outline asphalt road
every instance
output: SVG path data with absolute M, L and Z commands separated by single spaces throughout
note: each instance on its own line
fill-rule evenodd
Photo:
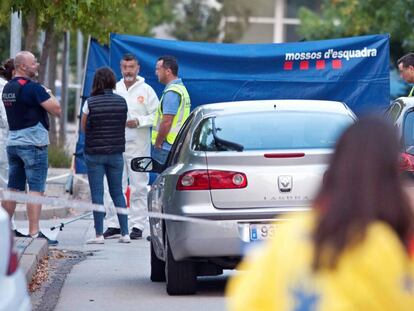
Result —
M 34 310 L 54 310 L 58 311 L 75 310 L 101 311 L 108 310 L 159 310 L 195 310 L 199 311 L 208 310 L 225 310 L 225 303 L 224 290 L 227 279 L 235 271 L 227 272 L 224 276 L 199 278 L 197 295 L 173 297 L 166 295 L 164 283 L 152 283 L 149 279 L 150 270 L 149 243 L 144 239 L 127 244 L 119 244 L 117 239 L 109 240 L 103 245 L 88 245 L 84 242 L 94 235 L 92 216 L 65 226 L 61 232 L 56 231 L 48 231 L 47 229 L 69 219 L 41 220 L 42 231 L 51 237 L 59 239 L 59 247 L 53 248 L 73 258 L 57 260 L 53 264 L 57 263 L 50 273 L 49 281 L 45 283 L 41 290 L 31 295 Z M 407 183 L 406 188 L 412 202 L 414 202 L 414 183 Z M 18 221 L 16 225 L 20 228 L 28 225 L 25 221 Z
M 56 249 L 61 250 L 68 254 L 83 254 L 83 260 L 77 261 L 68 269 L 69 262 L 61 262 L 54 270 L 48 282 L 39 293 L 32 295 L 32 302 L 36 310 L 52 310 L 56 304 L 55 311 L 78 310 L 98 311 L 111 310 L 158 310 L 198 310 L 225 310 L 224 290 L 227 278 L 232 272 L 228 272 L 224 276 L 199 278 L 198 285 L 198 293 L 193 296 L 172 297 L 167 295 L 164 283 L 153 283 L 149 280 L 150 270 L 150 256 L 149 243 L 145 239 L 133 241 L 129 244 L 119 244 L 117 239 L 107 240 L 104 245 L 88 245 L 84 242 L 94 235 L 92 217 L 66 225 L 58 235 L 59 245 Z M 47 228 L 58 223 L 62 220 L 51 220 L 40 223 L 43 228 Z M 58 275 L 60 279 L 56 280 L 53 275 L 62 270 L 69 271 L 62 277 L 63 273 Z M 19 222 L 18 226 L 24 226 L 24 222 Z M 55 235 L 56 231 L 45 233 Z

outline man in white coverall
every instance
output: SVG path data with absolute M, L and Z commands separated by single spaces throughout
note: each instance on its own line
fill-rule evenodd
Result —
M 138 239 L 142 238 L 142 232 L 144 228 L 146 217 L 139 216 L 140 212 L 147 211 L 147 186 L 149 179 L 148 173 L 139 173 L 131 170 L 131 160 L 136 157 L 143 156 L 150 156 L 151 144 L 151 128 L 159 102 L 158 98 L 154 90 L 146 83 L 144 78 L 138 75 L 140 67 L 137 58 L 131 54 L 125 54 L 122 59 L 120 65 L 123 78 L 116 85 L 116 93 L 122 96 L 126 99 L 128 107 L 128 112 L 125 135 L 126 141 L 124 157 L 123 188 L 125 194 L 129 179 L 130 193 L 130 206 L 129 213 L 130 239 Z M 120 234 L 119 224 L 117 220 L 112 200 L 110 198 L 108 189 L 106 190 L 104 201 L 108 211 L 108 217 L 107 221 L 108 228 L 104 233 L 104 238 L 114 237 Z

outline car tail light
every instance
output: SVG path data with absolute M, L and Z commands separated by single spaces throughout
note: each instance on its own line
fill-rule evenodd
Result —
M 400 171 L 413 172 L 414 172 L 414 156 L 410 154 L 406 153 L 402 153 L 400 154 L 399 163 L 399 167 Z
M 247 185 L 247 176 L 243 173 L 231 171 L 211 170 L 192 170 L 194 171 L 189 171 L 181 175 L 178 180 L 176 188 L 178 190 L 199 190 L 222 189 L 234 189 L 245 188 Z
M 13 238 L 14 234 L 12 232 L 11 237 L 10 248 L 9 263 L 8 268 L 7 275 L 11 275 L 17 270 L 18 266 L 18 256 L 13 246 Z
M 180 176 L 178 180 L 176 189 L 179 190 L 208 190 L 209 188 L 209 177 L 207 171 L 208 170 L 193 170 L 195 171 L 191 171 L 187 172 Z

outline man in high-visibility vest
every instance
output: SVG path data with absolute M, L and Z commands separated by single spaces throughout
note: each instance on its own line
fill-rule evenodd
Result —
M 189 116 L 191 104 L 188 92 L 182 81 L 178 76 L 178 64 L 176 58 L 172 56 L 163 56 L 158 59 L 156 66 L 156 72 L 159 82 L 166 85 L 161 98 L 159 106 L 157 110 L 152 129 L 152 136 L 153 152 L 152 156 L 158 163 L 165 163 L 171 147 L 174 142 L 181 127 Z
M 398 69 L 399 69 L 400 77 L 408 83 L 412 84 L 413 82 L 414 84 L 414 53 L 408 53 L 402 57 L 397 61 Z M 410 91 L 408 95 L 410 97 L 414 95 L 414 86 L 413 86 Z

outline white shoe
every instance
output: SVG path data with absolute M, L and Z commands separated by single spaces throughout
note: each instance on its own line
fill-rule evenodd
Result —
M 127 235 L 121 236 L 119 240 L 117 241 L 120 243 L 130 243 L 131 241 L 130 237 L 127 233 Z
M 96 237 L 92 239 L 87 240 L 86 243 L 87 244 L 104 244 L 104 237 L 102 236 L 98 236 L 100 237 Z

